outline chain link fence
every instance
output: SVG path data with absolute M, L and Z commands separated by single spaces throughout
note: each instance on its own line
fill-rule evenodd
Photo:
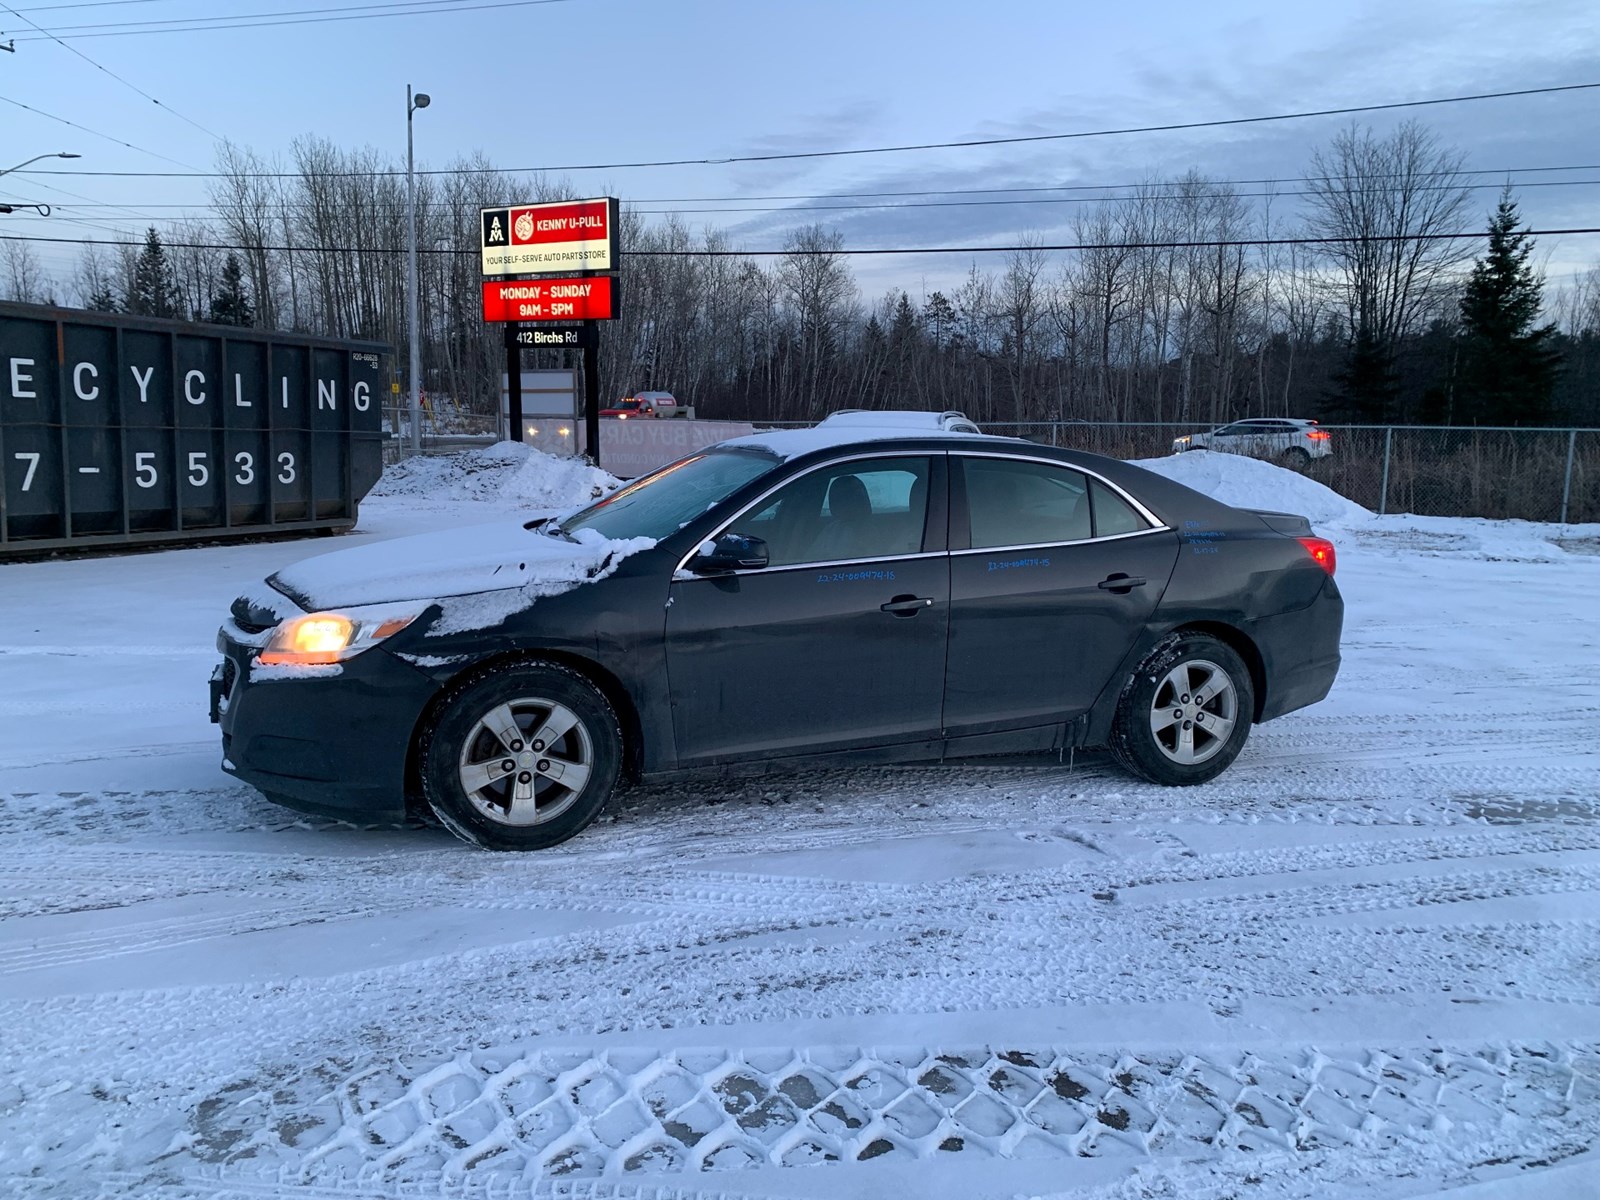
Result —
M 1413 426 L 1322 426 L 1333 435 L 1331 455 L 1305 464 L 1303 473 L 1375 512 L 1577 523 L 1600 522 L 1600 429 L 1545 429 Z M 1170 455 L 1174 438 L 1198 431 L 1193 424 L 1050 422 L 985 424 L 985 431 L 1128 460 Z
M 500 436 L 499 423 L 495 415 L 452 411 L 435 412 L 424 408 L 419 425 L 420 449 L 422 454 L 444 454 L 493 444 Z M 384 407 L 382 426 L 384 434 L 384 465 L 389 466 L 408 457 L 413 453 L 409 407 L 402 405 Z
M 1600 429 L 1578 428 L 1538 429 L 1488 427 L 1323 425 L 1333 436 L 1331 454 L 1301 466 L 1302 473 L 1374 512 L 1576 523 L 1600 522 Z M 1175 438 L 1200 431 L 1195 424 L 1062 421 L 1025 423 L 985 423 L 984 432 L 1022 437 L 1043 444 L 1088 451 L 1126 460 L 1169 456 Z M 493 443 L 498 435 L 493 415 L 453 414 L 437 418 L 424 412 L 421 441 L 423 453 L 448 453 Z M 409 413 L 402 407 L 385 411 L 385 465 L 411 455 Z M 757 428 L 808 427 L 812 422 L 757 421 Z

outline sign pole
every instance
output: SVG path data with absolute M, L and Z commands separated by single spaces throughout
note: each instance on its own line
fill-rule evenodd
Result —
M 507 388 L 508 394 L 508 440 L 520 443 L 524 440 L 523 431 L 521 362 L 522 358 L 521 347 L 517 337 L 521 327 L 517 324 L 507 325 L 506 354 Z
M 582 349 L 585 404 L 585 427 L 590 459 L 597 467 L 601 465 L 600 448 L 598 354 L 598 330 L 592 322 L 587 324 L 591 335 L 586 338 Z

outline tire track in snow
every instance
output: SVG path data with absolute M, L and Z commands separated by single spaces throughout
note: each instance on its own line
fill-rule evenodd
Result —
M 78 965 L 119 957 L 154 952 L 205 941 L 331 921 L 361 919 L 386 911 L 384 906 L 368 904 L 341 906 L 318 902 L 256 909 L 220 916 L 195 915 L 129 924 L 99 931 L 37 938 L 27 945 L 0 950 L 0 975 Z
M 259 1164 L 263 1157 L 312 1184 L 330 1178 L 358 1185 L 427 1174 L 448 1181 L 482 1171 L 515 1178 L 694 1172 L 890 1159 L 929 1160 L 957 1153 L 991 1158 L 1186 1155 L 1208 1148 L 1249 1153 L 1388 1146 L 1430 1131 L 1492 1127 L 1511 1116 L 1553 1125 L 1594 1123 L 1600 1088 L 1600 1046 L 1581 1043 L 1481 1048 L 1187 1052 L 1183 1050 L 1091 1053 L 1058 1047 L 865 1048 L 845 1045 L 747 1051 L 484 1052 L 419 1063 L 377 1060 L 328 1081 L 326 1068 L 281 1078 L 244 1077 L 194 1108 L 191 1116 L 192 1154 L 204 1162 Z

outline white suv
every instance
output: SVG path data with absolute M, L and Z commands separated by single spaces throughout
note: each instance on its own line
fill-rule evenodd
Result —
M 1278 418 L 1245 419 L 1207 432 L 1178 437 L 1172 444 L 1173 453 L 1202 449 L 1220 451 L 1279 461 L 1288 465 L 1303 466 L 1313 460 L 1332 455 L 1331 434 L 1320 428 L 1315 420 Z

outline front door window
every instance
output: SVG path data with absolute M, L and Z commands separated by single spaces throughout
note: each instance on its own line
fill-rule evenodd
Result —
M 786 485 L 758 510 L 734 524 L 733 532 L 762 538 L 768 545 L 769 567 L 896 557 L 921 551 L 927 516 L 929 460 L 921 457 L 897 457 L 854 461 L 815 471 Z

